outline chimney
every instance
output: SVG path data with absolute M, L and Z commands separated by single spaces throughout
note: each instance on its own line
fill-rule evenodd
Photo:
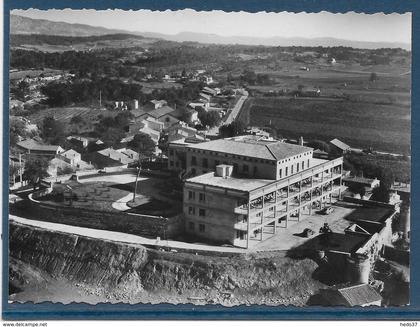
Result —
M 299 139 L 299 145 L 302 146 L 303 146 L 304 142 L 302 135 Z

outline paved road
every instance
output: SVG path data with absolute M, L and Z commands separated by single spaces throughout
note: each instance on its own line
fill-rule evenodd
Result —
M 223 122 L 223 124 L 229 124 L 233 122 L 237 117 L 241 110 L 244 103 L 248 97 L 248 91 L 244 90 L 242 90 L 243 95 L 239 98 L 235 105 L 230 111 L 229 115 L 227 116 Z M 206 134 L 215 136 L 219 135 L 219 125 L 208 130 Z
M 151 239 L 135 235 L 125 233 L 87 228 L 48 222 L 33 220 L 24 218 L 9 214 L 9 220 L 25 225 L 52 231 L 98 239 L 108 241 L 141 245 L 147 245 L 169 247 L 175 250 L 183 250 L 181 249 L 213 252 L 228 253 L 246 253 L 248 250 L 237 248 L 229 247 L 213 246 L 202 244 L 189 243 L 176 241 Z

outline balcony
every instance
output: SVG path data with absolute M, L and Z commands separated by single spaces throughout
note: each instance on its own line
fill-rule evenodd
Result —
M 248 209 L 247 207 L 242 205 L 243 206 L 241 206 L 234 208 L 234 213 L 237 214 L 247 215 L 248 213 Z
M 234 229 L 243 231 L 247 231 L 248 226 L 247 221 L 239 221 L 241 222 L 236 222 L 234 225 Z

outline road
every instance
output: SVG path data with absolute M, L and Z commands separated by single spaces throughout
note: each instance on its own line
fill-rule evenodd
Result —
M 238 100 L 234 106 L 230 111 L 229 115 L 224 119 L 223 124 L 227 124 L 226 125 L 231 123 L 236 119 L 240 112 L 244 103 L 248 97 L 249 93 L 244 89 L 242 89 L 242 95 Z M 219 134 L 219 127 L 221 126 L 217 126 L 212 128 L 207 131 L 206 135 L 213 136 L 218 136 Z
M 82 236 L 100 240 L 141 245 L 168 247 L 177 250 L 190 250 L 226 253 L 244 253 L 248 252 L 247 250 L 238 248 L 230 247 L 214 246 L 202 244 L 181 242 L 179 241 L 166 240 L 152 239 L 130 234 L 118 232 L 80 227 L 62 224 L 41 221 L 28 219 L 9 214 L 9 220 L 24 225 L 44 229 L 56 232 Z

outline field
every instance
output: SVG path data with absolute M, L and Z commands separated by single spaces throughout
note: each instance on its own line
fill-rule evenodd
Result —
M 29 50 L 47 52 L 53 52 L 76 51 L 90 51 L 102 49 L 115 49 L 135 47 L 139 47 L 148 46 L 157 41 L 154 39 L 139 39 L 134 37 L 121 40 L 109 40 L 93 41 L 89 41 L 74 43 L 70 45 L 64 44 L 50 44 L 46 43 L 38 44 L 21 44 L 17 46 L 14 46 L 11 48 L 16 49 Z
M 182 85 L 178 83 L 166 82 L 139 82 L 138 84 L 142 85 L 142 92 L 147 94 L 151 93 L 155 90 L 166 89 L 176 88 L 177 89 L 182 87 Z
M 93 130 L 95 123 L 99 121 L 98 115 L 107 116 L 114 116 L 119 112 L 113 111 L 96 109 L 85 107 L 60 107 L 58 108 L 50 108 L 41 110 L 34 113 L 29 116 L 30 121 L 35 124 L 40 124 L 44 118 L 49 117 L 53 117 L 57 120 L 63 123 L 67 128 L 66 132 L 70 133 L 74 132 L 80 133 L 89 132 Z M 82 123 L 79 123 L 76 127 L 70 124 L 71 119 L 76 116 L 80 116 L 82 119 Z
M 318 66 L 308 71 L 300 71 L 293 67 L 264 73 L 269 73 L 273 81 L 272 85 L 249 87 L 253 96 L 249 101 L 241 118 L 247 123 L 254 126 L 270 126 L 277 130 L 279 136 L 290 138 L 297 138 L 302 136 L 306 139 L 318 139 L 328 141 L 334 138 L 338 138 L 356 148 L 365 148 L 372 147 L 376 150 L 388 152 L 408 154 L 410 150 L 411 110 L 411 75 L 408 67 L 397 67 L 342 65 L 338 67 L 326 67 Z M 305 88 L 318 87 L 321 91 L 321 96 L 314 98 L 295 98 L 274 93 L 283 90 L 297 90 L 299 85 Z M 371 71 L 376 73 L 376 80 L 370 80 Z
M 276 129 L 281 136 L 295 138 L 302 136 L 306 139 L 319 139 L 327 141 L 338 138 L 353 147 L 364 148 L 371 146 L 376 150 L 386 151 L 398 153 L 408 153 L 410 149 L 410 108 L 396 105 L 380 105 L 371 103 L 355 102 L 343 100 L 276 98 L 258 98 L 253 100 L 250 112 L 250 124 L 258 126 L 271 126 Z

